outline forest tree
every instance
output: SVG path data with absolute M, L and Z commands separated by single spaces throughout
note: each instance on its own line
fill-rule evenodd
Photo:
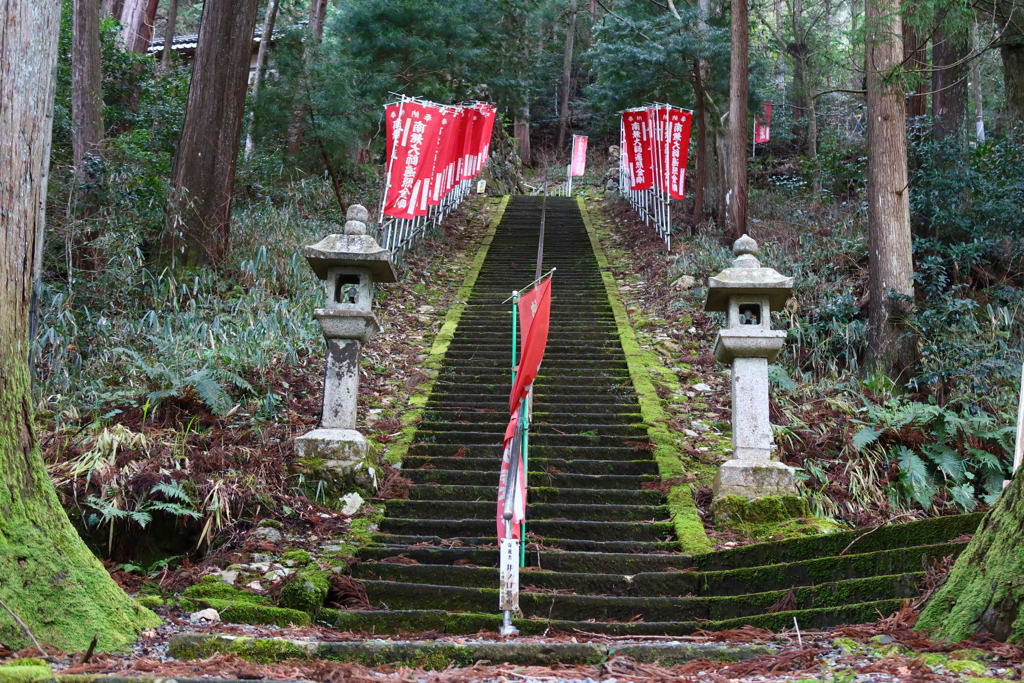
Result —
M 160 623 L 155 615 L 137 606 L 115 583 L 72 527 L 43 465 L 34 422 L 28 363 L 29 338 L 28 317 L 37 247 L 43 237 L 42 224 L 53 102 L 53 89 L 60 11 L 59 0 L 8 0 L 0 5 L 0 26 L 4 27 L 0 50 L 0 195 L 11 201 L 0 214 L 0 510 L 0 601 L 23 621 L 37 638 L 66 649 L 86 649 L 95 633 L 101 650 L 126 649 L 136 638 L 140 629 Z M 32 644 L 7 610 L 0 611 L 0 641 L 25 646 Z

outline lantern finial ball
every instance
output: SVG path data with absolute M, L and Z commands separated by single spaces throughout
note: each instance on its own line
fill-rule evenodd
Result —
M 758 245 L 756 241 L 748 235 L 744 234 L 733 243 L 733 252 L 736 256 L 751 255 L 755 255 L 758 250 Z
M 366 224 L 369 219 L 369 212 L 364 206 L 357 204 L 353 204 L 348 209 L 346 218 L 347 220 L 344 229 L 344 234 L 349 235 L 367 235 L 367 228 Z

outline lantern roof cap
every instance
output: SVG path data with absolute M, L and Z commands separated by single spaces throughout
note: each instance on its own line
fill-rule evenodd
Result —
M 780 310 L 791 295 L 794 278 L 782 275 L 772 268 L 761 266 L 755 255 L 758 250 L 758 243 L 748 235 L 744 234 L 733 245 L 733 251 L 736 256 L 731 266 L 709 279 L 705 310 L 724 312 L 728 310 L 730 297 L 741 296 L 767 298 L 771 310 Z

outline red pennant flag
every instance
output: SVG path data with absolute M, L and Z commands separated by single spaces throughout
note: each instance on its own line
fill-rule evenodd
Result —
M 518 432 L 519 421 L 518 412 L 512 415 L 505 433 L 503 453 L 499 481 L 497 505 L 497 536 L 499 541 L 505 537 L 504 503 L 508 487 L 509 478 L 512 472 L 511 462 L 513 454 L 521 450 L 521 438 Z M 511 538 L 521 539 L 521 523 L 525 519 L 526 501 L 525 476 L 522 457 L 520 451 L 517 466 L 513 496 L 511 527 Z
M 626 158 L 631 190 L 648 190 L 652 185 L 653 176 L 652 167 L 652 149 L 650 133 L 650 119 L 649 112 L 645 110 L 636 110 L 623 113 L 623 123 L 625 135 L 625 148 L 622 152 Z
M 770 141 L 770 125 L 772 106 L 772 101 L 763 101 L 764 111 L 764 116 L 757 115 L 755 119 L 754 142 L 757 144 L 763 144 Z
M 521 298 L 518 303 L 519 318 L 522 326 L 522 351 L 510 398 L 510 413 L 515 413 L 537 376 L 544 354 L 548 337 L 551 296 L 551 280 L 550 276 Z
M 667 148 L 669 153 L 668 164 L 668 193 L 670 198 L 680 200 L 685 199 L 685 177 L 688 155 L 692 117 L 691 113 L 678 109 L 673 108 L 668 112 L 667 133 Z

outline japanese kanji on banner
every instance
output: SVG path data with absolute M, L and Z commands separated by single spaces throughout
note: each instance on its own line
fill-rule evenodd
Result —
M 772 101 L 763 101 L 764 114 L 755 116 L 754 141 L 757 144 L 763 144 L 770 141 L 770 126 L 772 107 Z
M 621 152 L 626 160 L 631 190 L 646 190 L 650 188 L 653 182 L 651 133 L 649 112 L 645 110 L 634 110 L 623 113 L 624 148 Z
M 672 199 L 680 200 L 684 199 L 685 182 L 692 118 L 690 113 L 680 109 L 672 108 L 667 113 L 666 131 L 667 171 L 667 187 L 664 188 Z
M 586 136 L 573 135 L 573 143 L 571 167 L 571 175 L 575 177 L 583 176 L 585 172 L 588 140 Z
M 399 102 L 385 106 L 386 132 L 386 169 L 387 185 L 382 214 L 404 220 L 431 214 L 430 208 L 439 205 L 448 193 L 461 182 L 473 178 L 486 163 L 496 114 L 495 106 L 485 103 L 478 103 L 471 106 L 446 106 L 404 98 Z

